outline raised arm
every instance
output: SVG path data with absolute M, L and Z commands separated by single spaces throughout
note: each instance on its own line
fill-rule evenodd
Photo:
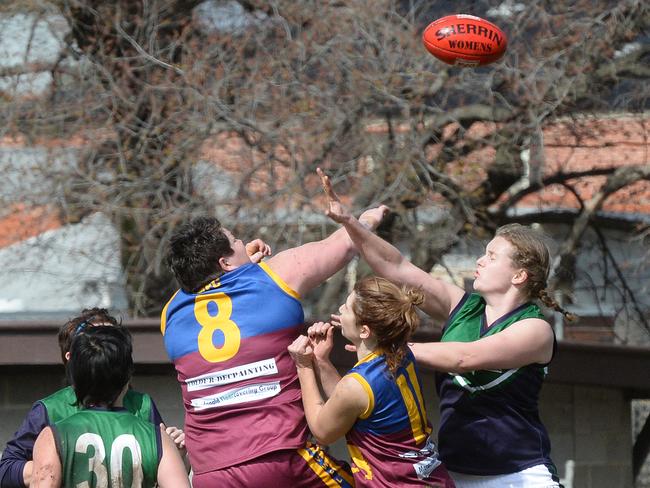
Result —
M 445 320 L 464 295 L 464 290 L 457 286 L 434 278 L 426 272 L 414 265 L 402 255 L 398 249 L 369 230 L 356 219 L 341 203 L 339 198 L 333 190 L 330 180 L 322 171 L 317 169 L 328 197 L 328 209 L 325 213 L 333 220 L 342 224 L 361 255 L 376 274 L 398 283 L 421 288 L 425 296 L 425 301 L 421 308 L 428 314 L 435 318 Z
M 305 336 L 299 336 L 288 348 L 296 364 L 302 392 L 303 405 L 308 425 L 312 433 L 318 442 L 325 445 L 330 444 L 346 434 L 352 428 L 357 418 L 369 407 L 369 400 L 368 395 L 360 384 L 351 377 L 345 377 L 338 382 L 331 397 L 326 401 L 322 398 L 314 370 L 309 343 L 309 339 Z
M 532 318 L 522 320 L 497 333 L 472 342 L 451 342 L 415 343 L 410 345 L 412 351 L 418 362 L 443 372 L 462 373 L 472 371 L 490 369 L 512 369 L 535 363 L 546 364 L 552 359 L 554 338 L 551 326 L 544 320 Z
M 345 229 L 339 229 L 325 239 L 307 244 L 281 252 L 267 260 L 267 265 L 294 290 L 302 295 L 318 286 L 346 265 L 356 254 L 356 250 Z M 357 221 L 359 225 L 370 232 L 378 226 L 387 209 L 384 205 L 364 212 Z
M 37 439 L 34 446 L 34 455 L 33 474 L 30 487 L 37 488 L 57 488 L 61 486 L 62 482 L 62 469 L 61 462 L 58 455 L 54 438 L 52 431 L 50 427 L 46 427 L 40 434 Z

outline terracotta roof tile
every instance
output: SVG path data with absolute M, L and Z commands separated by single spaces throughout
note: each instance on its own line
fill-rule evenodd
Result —
M 46 231 L 61 227 L 62 223 L 56 211 L 51 208 L 44 206 L 31 207 L 23 204 L 14 204 L 4 209 L 0 217 L 0 248 L 6 247 L 29 238 L 34 237 Z
M 544 129 L 545 156 L 544 174 L 549 175 L 561 170 L 566 172 L 581 171 L 602 167 L 649 164 L 650 119 L 630 116 L 628 117 L 575 120 L 555 124 Z M 201 157 L 218 165 L 238 180 L 250 169 L 252 176 L 247 182 L 247 192 L 258 195 L 268 195 L 270 188 L 283 188 L 290 182 L 314 189 L 315 199 L 309 202 L 293 201 L 290 192 L 279 203 L 294 208 L 308 204 L 323 207 L 324 196 L 317 190 L 319 183 L 314 174 L 298 183 L 290 166 L 275 165 L 272 171 L 255 171 L 255 165 L 263 166 L 267 163 L 264 155 L 246 145 L 233 133 L 221 133 L 203 146 Z M 33 207 L 23 204 L 17 204 L 4 209 L 0 216 L 0 248 L 63 225 L 55 211 L 46 207 Z M 496 154 L 494 148 L 488 147 L 474 151 L 458 161 L 448 165 L 447 171 L 450 176 L 463 184 L 469 191 L 487 176 L 485 168 L 494 161 Z M 650 214 L 650 182 L 642 181 L 629 186 L 611 195 L 605 202 L 603 211 Z M 579 203 L 574 194 L 562 185 L 552 185 L 522 199 L 517 207 L 579 209 Z M 568 182 L 583 199 L 589 199 L 605 180 L 605 176 L 590 176 Z M 81 147 L 90 139 L 88 134 L 66 139 L 55 139 L 37 142 L 42 147 Z M 467 132 L 468 136 L 476 138 L 484 137 L 494 130 L 495 124 L 474 124 Z M 7 148 L 25 148 L 26 140 L 5 137 L 0 140 L 0 146 Z M 434 146 L 427 149 L 430 157 L 435 157 L 438 147 Z M 277 147 L 278 154 L 291 161 L 283 148 Z M 381 131 L 380 125 L 372 125 L 368 131 Z M 360 164 L 361 172 L 367 170 L 366 165 Z M 349 195 L 343 195 L 344 201 L 349 202 Z M 449 132 L 455 128 L 451 125 L 445 129 Z M 101 137 L 101 132 L 92 137 Z

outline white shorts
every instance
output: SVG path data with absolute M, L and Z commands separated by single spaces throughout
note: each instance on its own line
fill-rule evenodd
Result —
M 518 472 L 504 475 L 488 476 L 469 475 L 450 471 L 449 472 L 455 483 L 457 488 L 558 488 L 563 486 L 552 478 L 558 478 L 552 474 L 547 466 L 543 465 L 537 465 Z

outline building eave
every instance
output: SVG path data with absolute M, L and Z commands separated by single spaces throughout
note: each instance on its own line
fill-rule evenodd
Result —
M 650 347 L 639 347 L 569 341 L 559 341 L 557 354 L 551 365 L 547 381 L 554 383 L 575 384 L 587 386 L 608 387 L 623 390 L 629 398 L 650 398 Z M 0 321 L 0 372 L 9 373 L 16 368 L 32 368 L 60 366 L 60 357 L 57 344 L 56 335 L 61 324 L 45 321 Z M 173 369 L 165 352 L 158 318 L 125 320 L 124 325 L 128 327 L 133 336 L 136 370 L 140 373 L 156 373 L 165 372 L 172 374 Z M 331 359 L 339 368 L 351 368 L 356 360 L 356 356 L 344 350 L 340 337 Z M 439 332 L 428 331 L 417 334 L 416 341 L 437 341 L 440 337 Z

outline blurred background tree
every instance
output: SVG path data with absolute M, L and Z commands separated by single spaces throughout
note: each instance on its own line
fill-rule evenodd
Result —
M 602 137 L 600 122 L 616 114 L 639 114 L 634 120 L 646 138 L 650 67 L 649 6 L 644 0 L 527 2 L 503 1 L 365 1 L 259 1 L 96 0 L 32 1 L 3 6 L 5 16 L 29 12 L 35 22 L 64 18 L 62 48 L 56 61 L 4 68 L 0 75 L 10 78 L 36 72 L 49 72 L 51 81 L 40 96 L 19 96 L 7 88 L 3 91 L 4 135 L 34 146 L 45 140 L 75 141 L 74 165 L 42 165 L 36 171 L 51 183 L 36 198 L 33 192 L 18 198 L 23 205 L 48 205 L 68 224 L 100 211 L 109 217 L 118 233 L 131 315 L 157 315 L 176 286 L 162 261 L 165 242 L 178 223 L 201 213 L 215 214 L 243 238 L 263 237 L 277 251 L 327 234 L 335 227 L 322 217 L 323 202 L 315 176 L 316 166 L 324 167 L 355 212 L 381 201 L 395 211 L 380 230 L 424 269 L 431 269 L 449 249 L 466 240 L 487 238 L 497 226 L 512 220 L 567 224 L 559 243 L 553 282 L 564 302 L 572 300 L 577 254 L 603 223 L 599 213 L 608 196 L 650 179 L 647 154 L 640 164 L 628 165 L 625 150 L 608 163 L 574 169 L 547 164 L 548 132 L 556 131 L 551 143 L 577 151 Z M 509 48 L 503 60 L 484 68 L 466 69 L 445 65 L 426 53 L 419 38 L 425 25 L 440 16 L 460 12 L 482 16 L 500 25 L 509 37 Z M 356 268 L 351 266 L 305 300 L 308 312 L 317 317 L 336 309 Z M 575 209 L 530 209 L 523 215 L 514 211 L 527 197 L 546 189 L 572 196 Z M 628 285 L 620 275 L 616 282 L 632 311 L 639 290 Z M 594 191 L 583 193 L 578 186 L 590 176 Z M 632 222 L 630 234 L 644 240 L 643 228 Z M 603 264 L 612 257 L 605 239 L 602 246 Z

